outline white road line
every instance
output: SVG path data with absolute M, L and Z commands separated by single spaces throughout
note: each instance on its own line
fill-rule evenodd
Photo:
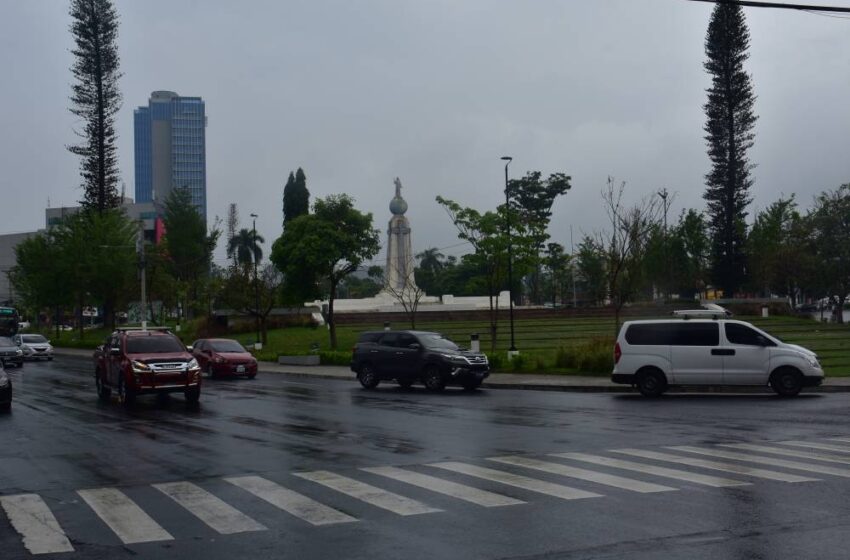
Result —
M 685 457 L 658 452 L 635 449 L 619 449 L 612 452 L 650 459 L 675 463 L 724 472 L 728 472 L 766 479 L 792 483 L 817 481 L 818 479 L 791 474 L 757 468 L 731 463 L 708 460 L 690 457 Z
M 293 473 L 294 475 L 322 485 L 375 506 L 403 516 L 437 512 L 441 511 L 409 498 L 327 471 L 321 470 L 317 471 Z
M 134 502 L 118 489 L 112 488 L 102 488 L 98 489 L 78 490 L 77 492 L 95 512 L 125 544 L 159 541 L 173 540 L 172 536 L 149 516 Z
M 428 466 L 439 468 L 519 488 L 526 490 L 567 500 L 601 497 L 601 495 L 583 490 L 526 477 L 508 472 L 496 470 L 458 462 L 442 462 L 430 464 Z
M 788 468 L 818 473 L 850 478 L 850 470 L 823 465 L 799 462 L 770 457 L 731 452 L 718 449 L 707 449 L 684 446 L 669 447 L 669 449 L 717 457 Z
M 812 459 L 827 462 L 846 464 L 850 464 L 850 458 L 811 452 L 795 449 L 790 449 L 751 444 L 722 444 L 719 446 L 740 450 L 761 452 L 799 458 Z
M 394 467 L 361 468 L 361 470 L 386 477 L 476 504 L 485 507 L 496 507 L 523 504 L 523 501 L 499 494 L 449 481 L 436 477 Z
M 491 457 L 488 460 L 527 468 L 578 479 L 641 493 L 650 493 L 677 490 L 675 488 L 599 472 L 574 467 L 558 463 L 554 463 L 516 456 Z
M 783 445 L 788 445 L 798 447 L 802 447 L 844 453 L 850 453 L 850 447 L 838 445 L 825 444 L 812 442 L 800 441 L 783 441 L 781 442 L 777 442 Z
M 279 485 L 269 480 L 256 476 L 224 478 L 224 480 L 249 492 L 282 510 L 305 521 L 317 526 L 351 522 L 358 520 L 339 511 Z
M 832 441 L 836 441 L 841 442 L 850 443 L 850 438 L 846 437 L 837 437 L 833 438 L 828 438 Z
M 673 469 L 601 456 L 578 453 L 560 453 L 553 456 L 566 458 L 600 465 L 639 472 L 715 487 L 724 487 L 748 485 L 751 483 Z
M 234 534 L 244 532 L 267 530 L 267 528 L 205 490 L 189 482 L 175 482 L 171 483 L 156 484 L 152 486 L 165 494 L 220 534 Z
M 73 552 L 73 547 L 45 502 L 37 494 L 23 494 L 19 495 L 0 496 L 0 505 L 5 511 L 14 529 L 22 536 L 24 545 L 29 552 L 35 555 L 39 554 Z

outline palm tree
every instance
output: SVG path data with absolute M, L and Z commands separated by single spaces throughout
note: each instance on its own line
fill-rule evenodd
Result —
M 233 236 L 228 243 L 227 252 L 228 257 L 236 256 L 236 262 L 245 267 L 252 265 L 255 261 L 258 262 L 262 260 L 263 252 L 260 245 L 265 241 L 263 237 L 246 228 L 242 228 L 239 233 Z
M 419 265 L 420 269 L 431 273 L 435 273 L 443 269 L 444 265 L 443 260 L 445 256 L 441 253 L 440 253 L 438 248 L 429 248 L 415 255 L 416 259 L 420 259 Z

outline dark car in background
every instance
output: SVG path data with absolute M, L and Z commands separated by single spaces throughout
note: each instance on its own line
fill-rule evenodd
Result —
M 23 358 L 26 360 L 39 360 L 44 359 L 49 360 L 53 360 L 53 348 L 48 339 L 42 335 L 38 334 L 18 334 L 13 337 L 13 340 L 23 352 Z
M 5 366 L 9 367 L 13 366 L 19 368 L 23 366 L 23 352 L 14 341 L 10 337 L 0 336 L 0 360 Z
M 4 367 L 0 363 L 0 412 L 6 412 L 10 410 L 11 406 L 13 389 L 11 380 L 7 374 Z
M 211 377 L 228 376 L 245 376 L 252 379 L 256 376 L 258 368 L 258 361 L 238 342 L 231 339 L 198 339 L 192 345 L 192 353 L 198 362 L 200 367 Z
M 486 355 L 463 349 L 439 333 L 422 331 L 375 331 L 362 333 L 353 349 L 351 367 L 363 387 L 369 389 L 376 387 L 383 380 L 396 380 L 401 387 L 408 388 L 419 381 L 430 391 L 441 391 L 448 385 L 458 385 L 467 390 L 476 390 L 489 374 L 489 364 Z

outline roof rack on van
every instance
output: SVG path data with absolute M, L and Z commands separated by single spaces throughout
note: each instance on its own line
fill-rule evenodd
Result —
M 672 313 L 674 316 L 685 319 L 694 318 L 708 318 L 715 319 L 731 317 L 732 313 L 719 305 L 713 304 L 706 304 L 703 309 L 685 310 L 677 310 Z

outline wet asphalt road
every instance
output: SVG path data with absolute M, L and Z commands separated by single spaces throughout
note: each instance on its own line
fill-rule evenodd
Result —
M 97 401 L 89 361 L 62 357 L 51 363 L 29 363 L 21 370 L 10 370 L 16 392 L 12 414 L 0 416 L 0 496 L 36 494 L 49 509 L 74 551 L 41 556 L 45 558 L 118 558 L 299 559 L 351 558 L 420 559 L 585 558 L 642 559 L 672 558 L 847 558 L 850 541 L 850 451 L 807 450 L 840 460 L 794 459 L 799 462 L 847 469 L 845 477 L 763 465 L 738 463 L 819 480 L 803 482 L 785 482 L 619 455 L 609 450 L 625 448 L 676 453 L 663 447 L 748 443 L 771 445 L 788 440 L 829 443 L 830 438 L 850 437 L 850 394 L 816 394 L 785 401 L 770 395 L 671 395 L 655 401 L 627 395 L 488 390 L 469 394 L 454 389 L 438 395 L 386 385 L 367 392 L 354 383 L 261 373 L 256 380 L 205 380 L 200 407 L 188 407 L 179 394 L 166 399 L 143 397 L 131 408 Z M 174 539 L 127 545 L 77 493 L 78 489 L 117 488 Z M 150 485 L 188 480 L 268 529 L 223 535 Z M 349 516 L 357 521 L 316 526 L 280 509 L 224 479 L 256 475 Z M 359 469 L 391 466 L 511 497 L 514 505 L 485 507 Z M 294 474 L 324 470 L 401 495 L 439 511 L 402 515 L 367 502 L 375 495 L 355 497 Z M 670 487 L 668 492 L 645 493 L 489 461 L 488 457 L 517 455 Z M 744 486 L 718 487 L 547 456 L 563 452 L 594 454 L 751 483 Z M 571 500 L 429 466 L 448 461 L 514 473 L 599 495 Z M 34 557 L 7 514 L 0 507 L 0 559 L 5 560 Z

